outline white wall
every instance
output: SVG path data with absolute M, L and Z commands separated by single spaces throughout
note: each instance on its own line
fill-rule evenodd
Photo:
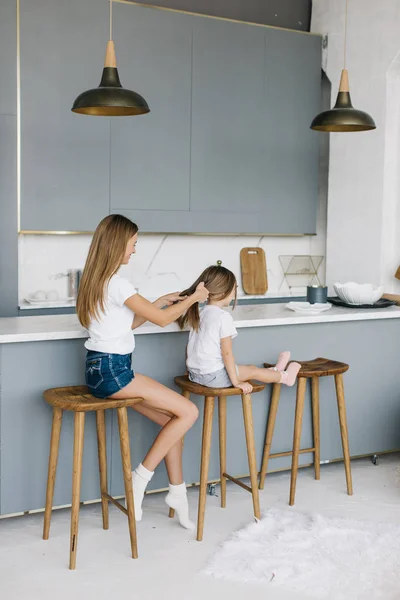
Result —
M 122 274 L 132 281 L 145 297 L 154 298 L 164 293 L 183 289 L 191 284 L 200 274 L 205 267 L 222 260 L 224 266 L 234 271 L 240 283 L 240 266 L 239 255 L 242 247 L 262 245 L 266 253 L 270 293 L 287 295 L 288 289 L 286 285 L 282 285 L 283 274 L 278 258 L 279 254 L 308 254 L 325 255 L 325 229 L 324 212 L 321 208 L 319 222 L 321 233 L 314 237 L 266 237 L 262 238 L 251 236 L 208 236 L 174 235 L 168 236 L 139 234 L 137 249 L 137 254 L 131 258 L 130 265 L 122 268 Z M 19 301 L 38 290 L 48 291 L 55 288 L 61 297 L 67 297 L 67 281 L 65 277 L 57 278 L 71 268 L 83 268 L 91 237 L 84 235 L 19 235 Z M 324 262 L 319 272 L 324 279 Z M 304 288 L 295 292 L 304 293 Z M 243 294 L 241 286 L 238 294 Z
M 400 0 L 349 0 L 348 21 L 347 67 L 349 71 L 351 97 L 354 106 L 371 114 L 378 128 L 371 132 L 330 134 L 330 157 L 328 201 L 327 252 L 327 282 L 354 280 L 360 282 L 383 283 L 387 291 L 400 292 L 400 283 L 392 277 L 400 261 L 399 226 L 398 221 L 400 194 L 399 178 L 400 108 L 400 70 L 399 66 L 400 38 Z M 343 58 L 345 0 L 313 0 L 312 31 L 328 35 L 328 47 L 326 65 L 327 74 L 332 83 L 332 105 L 336 99 Z

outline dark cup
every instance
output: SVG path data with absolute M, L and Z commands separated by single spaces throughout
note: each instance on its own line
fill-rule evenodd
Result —
M 327 303 L 327 286 L 312 286 L 307 286 L 307 300 L 310 304 L 321 303 Z

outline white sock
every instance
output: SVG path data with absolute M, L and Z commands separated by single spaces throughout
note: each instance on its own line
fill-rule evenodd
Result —
M 187 492 L 185 483 L 177 485 L 169 484 L 169 492 L 165 499 L 166 504 L 171 508 L 175 509 L 181 526 L 187 529 L 191 530 L 195 529 L 195 524 L 190 520 L 189 515 L 189 510 L 187 496 Z
M 141 521 L 142 517 L 142 503 L 144 495 L 146 488 L 154 473 L 150 471 L 146 468 L 140 463 L 136 469 L 132 473 L 132 482 L 134 499 L 135 513 L 135 517 L 136 521 Z

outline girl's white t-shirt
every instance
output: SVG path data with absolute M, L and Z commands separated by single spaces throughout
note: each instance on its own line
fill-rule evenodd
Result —
M 207 305 L 200 311 L 200 324 L 198 332 L 191 330 L 189 335 L 189 339 L 187 349 L 187 365 L 188 369 L 203 374 L 213 373 L 224 368 L 224 364 L 221 351 L 221 346 L 220 339 L 228 337 L 235 337 L 237 334 L 232 315 L 228 312 L 217 306 L 213 305 Z
M 85 346 L 88 350 L 106 353 L 123 355 L 132 353 L 135 347 L 135 341 L 132 326 L 134 315 L 133 311 L 127 307 L 124 303 L 127 299 L 138 292 L 130 282 L 117 275 L 112 276 L 105 291 L 104 312 L 100 313 L 99 319 L 92 319 L 88 329 L 89 335 L 89 339 L 85 342 Z

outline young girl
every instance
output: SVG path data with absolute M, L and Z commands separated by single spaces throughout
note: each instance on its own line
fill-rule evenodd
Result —
M 204 270 L 196 282 L 182 294 L 189 295 L 195 290 L 199 282 L 203 282 L 209 292 L 208 303 L 200 312 L 197 304 L 191 306 L 186 313 L 177 320 L 182 329 L 188 324 L 191 329 L 187 349 L 187 367 L 190 380 L 205 386 L 219 388 L 235 386 L 239 388 L 245 393 L 251 393 L 252 387 L 248 380 L 253 379 L 266 383 L 278 382 L 290 386 L 294 385 L 300 367 L 299 363 L 293 362 L 287 367 L 290 357 L 290 352 L 282 352 L 274 368 L 259 368 L 255 366 L 236 365 L 232 349 L 232 340 L 237 334 L 232 315 L 223 309 L 231 304 L 233 299 L 236 305 L 237 284 L 235 276 L 232 272 L 221 266 L 211 266 Z
M 135 253 L 139 227 L 121 215 L 110 215 L 102 220 L 94 233 L 82 277 L 77 302 L 77 314 L 82 325 L 88 330 L 89 338 L 85 344 L 88 351 L 86 361 L 86 383 L 92 395 L 101 398 L 128 399 L 134 397 L 143 398 L 143 402 L 134 406 L 135 410 L 163 427 L 146 456 L 133 473 L 133 489 L 136 521 L 140 521 L 142 516 L 142 502 L 146 487 L 159 463 L 165 459 L 170 485 L 166 503 L 176 510 L 181 526 L 190 529 L 195 526 L 189 519 L 186 489 L 182 476 L 182 438 L 198 418 L 198 409 L 193 403 L 157 382 L 132 370 L 131 359 L 135 344 L 134 336 L 132 331 L 148 320 L 162 327 L 171 323 L 194 305 L 207 299 L 208 292 L 203 283 L 199 283 L 190 295 L 168 294 L 151 303 L 137 293 L 134 286 L 117 274 L 120 266 L 129 262 L 131 255 Z

